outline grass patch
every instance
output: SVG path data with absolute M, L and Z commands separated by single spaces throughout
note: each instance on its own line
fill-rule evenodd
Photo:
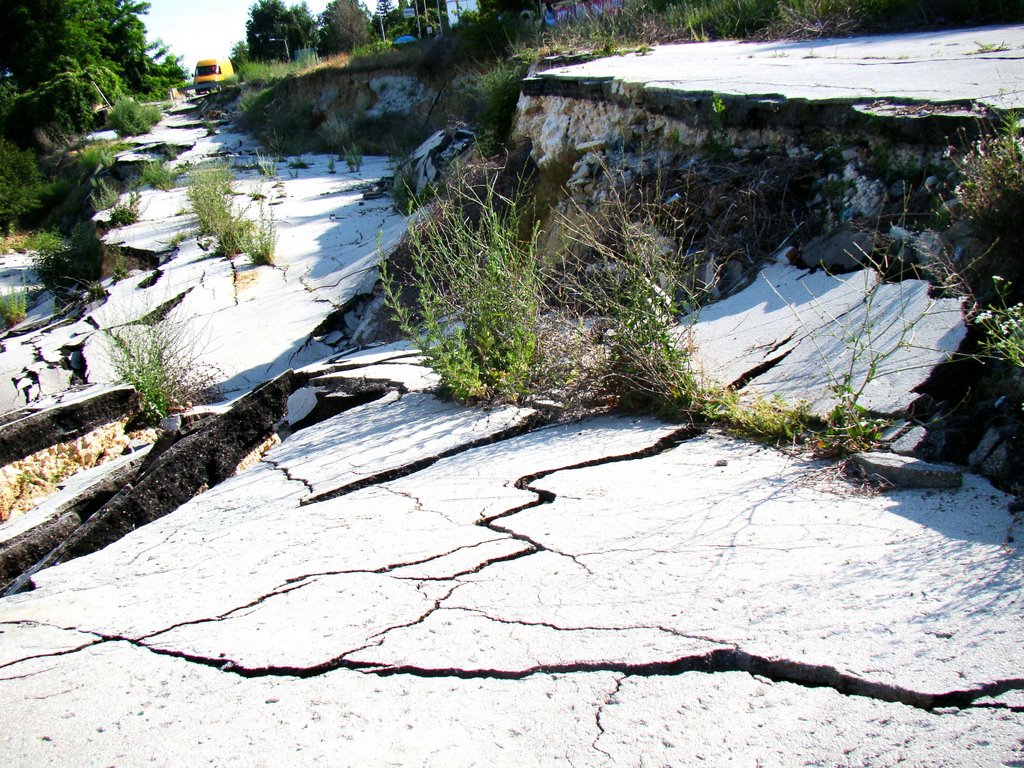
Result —
M 108 119 L 109 125 L 121 136 L 132 136 L 146 133 L 161 119 L 161 112 L 158 106 L 144 104 L 133 98 L 126 98 L 118 101 L 111 110 Z
M 26 289 L 21 288 L 19 289 L 11 289 L 0 292 L 0 316 L 8 328 L 22 321 L 26 316 L 28 300 L 28 293 Z
M 265 87 L 274 85 L 289 76 L 308 68 L 307 64 L 292 61 L 285 62 L 242 61 L 237 65 L 236 72 L 238 81 L 253 86 L 261 86 Z
M 155 189 L 166 191 L 172 189 L 177 183 L 178 174 L 172 170 L 164 163 L 158 160 L 152 160 L 145 163 L 141 166 L 139 180 L 139 185 L 148 185 Z
M 139 220 L 140 214 L 141 196 L 137 190 L 131 190 L 126 196 L 120 199 L 111 209 L 108 221 L 112 227 L 121 227 L 130 225 L 135 223 Z

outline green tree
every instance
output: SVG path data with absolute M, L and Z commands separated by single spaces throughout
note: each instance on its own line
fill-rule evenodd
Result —
M 123 91 L 145 97 L 164 94 L 168 88 L 183 83 L 186 77 L 178 59 L 169 55 L 163 43 L 148 44 L 141 16 L 149 11 L 149 3 L 138 0 L 4 0 L 0 5 L 0 71 L 3 75 L 4 90 L 0 113 L 4 135 L 25 146 L 33 142 L 36 128 L 56 135 L 80 133 L 93 127 L 95 105 L 115 101 Z
M 246 24 L 246 40 L 249 56 L 254 60 L 271 60 L 284 58 L 286 50 L 283 40 L 287 42 L 287 51 L 291 52 L 303 48 L 314 47 L 317 40 L 317 23 L 305 2 L 287 8 L 281 0 L 259 0 L 249 8 L 249 18 Z
M 32 210 L 38 205 L 41 191 L 41 177 L 34 154 L 28 150 L 21 150 L 13 144 L 5 139 L 0 138 L 0 233 L 6 233 L 19 216 Z
M 359 0 L 332 0 L 320 16 L 320 39 L 319 50 L 325 54 L 351 51 L 356 47 L 368 42 L 371 34 L 370 29 L 371 20 L 368 13 Z

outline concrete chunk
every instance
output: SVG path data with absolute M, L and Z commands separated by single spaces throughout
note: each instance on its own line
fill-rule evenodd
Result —
M 930 463 L 911 457 L 885 452 L 865 452 L 853 455 L 852 460 L 867 473 L 869 477 L 877 477 L 898 487 L 917 488 L 956 488 L 961 486 L 963 480 L 961 470 L 952 465 Z

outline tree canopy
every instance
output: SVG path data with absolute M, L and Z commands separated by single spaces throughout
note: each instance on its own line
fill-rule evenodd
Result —
M 94 118 L 93 106 L 127 93 L 147 97 L 165 94 L 168 88 L 183 83 L 187 76 L 178 58 L 170 56 L 162 43 L 147 43 L 142 15 L 149 11 L 149 3 L 138 0 L 5 0 L 0 5 L 0 124 L 4 134 L 23 145 L 30 144 L 36 128 L 68 135 L 90 129 Z
M 318 39 L 318 25 L 305 2 L 287 8 L 282 0 L 258 0 L 250 7 L 248 20 L 246 24 L 246 40 L 249 58 L 260 60 L 270 60 L 286 58 L 286 51 L 293 52 L 299 49 L 315 47 Z
M 128 91 L 141 95 L 148 95 L 184 81 L 186 74 L 181 67 L 179 59 L 170 56 L 162 44 L 147 43 L 145 26 L 140 16 L 148 12 L 150 4 L 139 0 L 6 0 L 0 6 L 0 73 L 10 77 L 20 91 L 32 90 L 66 70 L 66 63 L 71 60 L 77 68 L 105 67 L 117 76 Z
M 332 0 L 320 16 L 320 52 L 327 54 L 352 51 L 355 47 L 367 43 L 370 38 L 370 16 L 359 0 Z

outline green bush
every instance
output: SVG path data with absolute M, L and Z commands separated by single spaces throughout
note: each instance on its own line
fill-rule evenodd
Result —
M 168 318 L 149 321 L 137 321 L 105 330 L 106 351 L 118 381 L 132 386 L 142 395 L 142 419 L 153 425 L 169 413 L 182 408 L 203 398 L 217 378 L 215 370 L 199 362 L 199 340 L 189 324 Z
M 84 175 L 90 175 L 97 171 L 108 169 L 115 163 L 115 149 L 110 143 L 91 143 L 79 151 L 77 157 L 78 163 Z
M 146 133 L 161 119 L 161 111 L 157 106 L 144 104 L 133 98 L 129 97 L 117 101 L 111 110 L 108 117 L 108 124 L 116 131 L 119 136 L 132 136 Z
M 37 233 L 25 245 L 34 252 L 33 265 L 41 281 L 48 289 L 58 292 L 81 288 L 98 278 L 100 274 L 102 255 L 100 244 L 93 229 L 86 225 L 78 225 L 68 239 L 55 232 L 47 231 Z
M 527 73 L 529 63 L 523 58 L 514 58 L 501 62 L 481 76 L 479 86 L 486 104 L 480 118 L 478 145 L 485 156 L 492 156 L 503 150 L 509 139 L 523 80 Z
M 82 72 L 63 72 L 34 90 L 23 93 L 12 103 L 4 132 L 20 144 L 27 146 L 37 142 L 37 132 L 42 131 L 59 142 L 92 130 L 96 123 L 95 104 L 100 100 L 95 88 Z
M 6 233 L 20 216 L 33 210 L 39 205 L 42 192 L 42 179 L 34 153 L 29 150 L 19 150 L 14 144 L 0 137 L 0 234 Z

